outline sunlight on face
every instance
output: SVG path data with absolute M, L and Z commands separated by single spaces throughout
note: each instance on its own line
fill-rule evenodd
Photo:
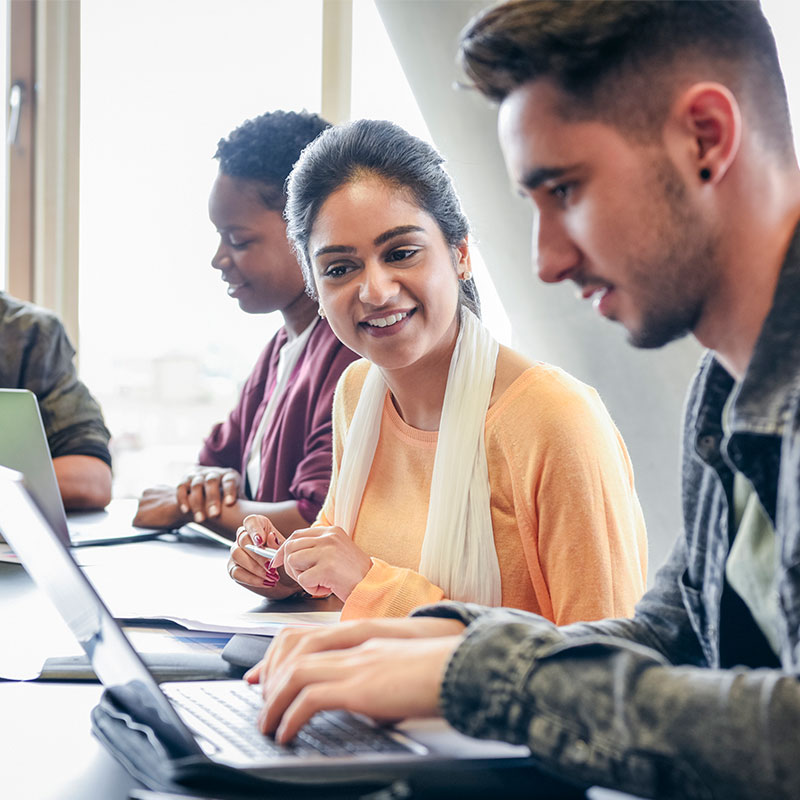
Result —
M 620 322 L 627 330 L 631 344 L 640 347 L 658 347 L 693 330 L 702 315 L 704 304 L 718 274 L 716 238 L 663 146 L 644 146 L 630 141 L 618 129 L 599 121 L 566 122 L 557 111 L 560 97 L 552 85 L 543 81 L 528 83 L 511 93 L 502 104 L 497 124 L 500 143 L 512 182 L 529 198 L 537 210 L 537 235 L 534 246 L 540 280 L 550 283 L 572 280 L 582 298 L 591 299 L 596 310 L 604 317 Z
M 394 370 L 422 364 L 449 355 L 455 342 L 458 299 L 456 260 L 467 262 L 466 247 L 455 256 L 434 219 L 410 200 L 408 193 L 375 178 L 367 178 L 344 186 L 328 197 L 314 222 L 309 242 L 309 253 L 320 302 L 336 335 L 352 349 L 385 369 Z

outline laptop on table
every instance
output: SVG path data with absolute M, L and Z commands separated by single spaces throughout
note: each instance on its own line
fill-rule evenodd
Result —
M 466 738 L 439 721 L 411 721 L 395 728 L 382 728 L 361 717 L 343 712 L 317 714 L 290 747 L 283 747 L 258 732 L 254 721 L 261 706 L 260 689 L 240 681 L 188 681 L 158 685 L 45 516 L 39 511 L 20 474 L 0 467 L 0 530 L 19 556 L 32 578 L 49 596 L 88 655 L 106 692 L 93 714 L 94 732 L 134 776 L 152 786 L 210 784 L 249 786 L 279 786 L 343 782 L 367 784 L 417 778 L 438 780 L 451 790 L 462 779 L 466 789 L 490 775 L 504 797 L 513 796 L 515 780 L 528 797 L 582 797 L 582 790 L 559 782 L 536 769 L 527 748 Z
M 41 511 L 63 543 L 74 546 L 120 543 L 143 539 L 151 539 L 161 535 L 163 531 L 132 527 L 129 519 L 118 518 L 112 511 L 91 513 L 91 521 L 71 521 L 67 518 L 58 486 L 51 456 L 36 396 L 32 391 L 21 389 L 0 389 L 0 465 L 19 471 L 26 476 L 26 485 Z

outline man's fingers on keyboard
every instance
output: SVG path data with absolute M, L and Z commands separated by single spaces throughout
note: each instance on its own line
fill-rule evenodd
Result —
M 264 663 L 263 659 L 244 673 L 243 678 L 248 684 L 255 684 L 260 682 Z
M 348 695 L 346 682 L 326 682 L 305 686 L 283 714 L 275 735 L 276 741 L 281 744 L 286 744 L 292 741 L 301 728 L 319 711 L 346 708 L 345 700 Z
M 262 694 L 266 701 L 270 677 L 273 673 L 282 674 L 286 672 L 286 664 L 295 654 L 295 649 L 299 643 L 308 632 L 297 628 L 286 628 L 275 637 L 269 647 L 262 663 L 261 679 L 262 683 Z
M 349 674 L 338 653 L 314 653 L 303 657 L 293 662 L 292 668 L 273 674 L 267 678 L 264 688 L 265 705 L 264 712 L 259 721 L 262 731 L 266 733 L 275 733 L 287 709 L 308 686 L 340 680 Z
M 288 674 L 294 674 L 297 660 L 312 654 L 343 650 L 349 648 L 354 644 L 360 644 L 362 640 L 358 636 L 354 638 L 343 633 L 339 627 L 350 627 L 350 623 L 341 623 L 334 626 L 313 630 L 298 628 L 286 628 L 275 638 L 267 651 L 261 672 L 262 692 L 265 702 L 278 683 L 271 683 L 271 677 L 279 679 Z

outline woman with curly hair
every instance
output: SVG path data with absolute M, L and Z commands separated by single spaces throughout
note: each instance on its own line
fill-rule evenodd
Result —
M 286 536 L 316 519 L 327 491 L 331 465 L 331 409 L 334 387 L 343 370 L 357 356 L 336 338 L 327 323 L 319 317 L 317 302 L 306 293 L 302 271 L 287 239 L 283 211 L 286 199 L 284 183 L 302 149 L 329 125 L 316 114 L 274 111 L 247 121 L 218 143 L 219 170 L 209 198 L 209 215 L 219 234 L 219 245 L 211 263 L 227 286 L 227 292 L 246 313 L 280 312 L 285 323 L 261 353 L 228 420 L 215 425 L 200 451 L 197 464 L 176 487 L 162 486 L 144 491 L 134 525 L 170 529 L 194 520 L 232 538 L 245 516 L 255 513 L 266 514 Z

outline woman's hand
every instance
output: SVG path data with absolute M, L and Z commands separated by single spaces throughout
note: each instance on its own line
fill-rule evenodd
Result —
M 133 526 L 140 527 L 167 530 L 176 529 L 190 521 L 190 516 L 181 512 L 177 499 L 175 487 L 160 485 L 145 490 L 140 498 L 136 514 L 132 522 Z
M 245 545 L 252 544 L 262 547 L 277 548 L 286 540 L 265 515 L 248 515 L 243 521 L 242 526 L 238 529 L 235 543 L 232 547 L 228 565 L 229 576 L 237 583 L 258 594 L 273 599 L 282 599 L 296 594 L 301 590 L 297 583 L 287 576 L 283 569 L 274 568 L 269 560 L 246 549 Z
M 351 538 L 340 527 L 314 527 L 295 531 L 281 546 L 272 563 L 273 568 L 283 566 L 288 576 L 296 581 L 303 589 L 314 597 L 324 597 L 333 592 L 341 601 L 345 602 L 355 587 L 373 566 L 370 557 L 354 544 Z
M 324 631 L 314 631 L 298 636 L 297 631 L 285 631 L 273 642 L 263 663 L 249 672 L 245 678 L 253 682 L 253 674 L 261 674 L 265 703 L 257 724 L 262 732 L 273 735 L 280 744 L 288 743 L 306 722 L 318 711 L 340 709 L 364 714 L 381 721 L 437 715 L 442 677 L 450 657 L 463 638 L 459 634 L 464 626 L 458 621 L 429 618 L 413 618 L 400 620 L 378 620 L 334 626 Z M 294 639 L 295 647 L 279 652 L 270 659 L 269 654 L 281 639 Z M 378 638 L 369 638 L 379 622 Z M 396 634 L 403 638 L 384 638 Z
M 203 523 L 207 518 L 213 519 L 219 517 L 222 511 L 222 505 L 232 506 L 237 502 L 242 481 L 239 473 L 232 469 L 197 465 L 185 475 L 175 490 L 178 507 L 183 514 L 188 515 L 197 523 Z

